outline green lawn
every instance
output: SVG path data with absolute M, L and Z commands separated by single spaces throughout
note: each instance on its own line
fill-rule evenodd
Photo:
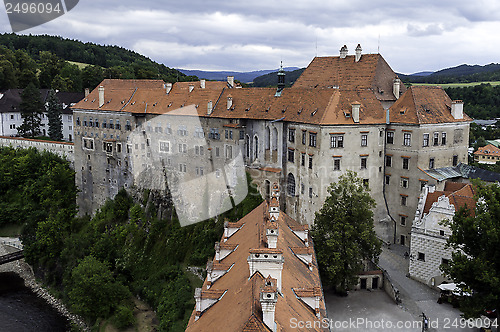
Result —
M 499 81 L 488 82 L 484 81 L 486 82 L 481 82 L 461 83 L 457 83 L 437 84 L 417 83 L 412 83 L 412 85 L 417 86 L 439 86 L 443 88 L 456 87 L 466 87 L 478 85 L 483 84 L 489 84 L 493 86 L 500 85 Z
M 67 61 L 68 63 L 73 64 L 78 66 L 80 70 L 88 66 L 89 66 L 89 64 L 77 62 L 71 61 Z

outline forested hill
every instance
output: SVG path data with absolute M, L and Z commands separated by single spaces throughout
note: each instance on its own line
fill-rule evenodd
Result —
M 193 76 L 188 76 L 174 69 L 155 62 L 140 54 L 118 46 L 105 46 L 68 39 L 56 36 L 42 35 L 36 35 L 0 34 L 0 89 L 15 88 L 25 88 L 29 82 L 33 82 L 41 88 L 54 88 L 64 91 L 81 91 L 85 88 L 94 88 L 103 78 L 154 79 L 162 79 L 167 82 L 186 81 L 198 80 Z
M 277 71 L 268 74 L 257 77 L 253 80 L 253 85 L 251 86 L 258 87 L 272 87 L 277 86 L 278 80 Z M 286 71 L 285 79 L 285 83 L 287 87 L 291 86 L 297 79 L 301 75 L 305 68 L 301 68 L 303 69 L 299 69 L 291 71 Z
M 432 73 L 428 75 L 408 75 L 398 74 L 404 82 L 417 83 L 443 84 L 448 83 L 464 83 L 475 82 L 496 81 L 500 81 L 500 64 L 492 63 L 484 66 L 476 65 L 469 65 L 465 64 L 450 68 L 443 69 Z

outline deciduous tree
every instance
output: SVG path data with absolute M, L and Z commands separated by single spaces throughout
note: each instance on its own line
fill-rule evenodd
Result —
M 447 222 L 452 231 L 452 235 L 448 238 L 448 245 L 456 249 L 449 264 L 441 266 L 442 270 L 449 276 L 461 287 L 463 291 L 471 294 L 471 296 L 465 296 L 461 304 L 461 309 L 466 317 L 478 317 L 487 310 L 497 309 L 497 318 L 500 304 L 500 186 L 476 182 L 476 197 L 478 202 L 476 207 L 463 207 L 455 215 L 452 222 Z
M 356 275 L 362 271 L 364 260 L 378 261 L 378 257 L 381 251 L 381 242 L 376 236 L 374 231 L 372 210 L 375 206 L 375 202 L 360 178 L 353 171 L 348 171 L 340 177 L 338 182 L 332 183 L 328 189 L 329 195 L 320 211 L 316 213 L 314 225 L 312 231 L 318 262 L 323 283 L 327 285 L 335 287 L 337 291 L 345 292 L 357 283 Z

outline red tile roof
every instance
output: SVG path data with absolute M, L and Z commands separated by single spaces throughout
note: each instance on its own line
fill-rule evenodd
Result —
M 463 119 L 454 119 L 451 113 L 451 108 L 452 100 L 441 87 L 425 86 L 411 86 L 390 108 L 390 123 L 422 124 L 458 122 L 466 122 L 473 120 L 464 113 Z
M 425 214 L 429 213 L 433 203 L 437 202 L 439 197 L 444 196 L 448 197 L 450 204 L 454 205 L 456 211 L 458 211 L 461 207 L 466 206 L 470 209 L 473 215 L 476 202 L 474 197 L 475 191 L 472 185 L 463 183 L 446 182 L 444 191 L 436 191 L 432 193 L 428 193 L 423 212 Z
M 263 203 L 239 221 L 245 225 L 227 240 L 227 244 L 238 244 L 237 249 L 225 258 L 224 262 L 234 264 L 230 270 L 212 284 L 210 290 L 227 291 L 222 298 L 208 309 L 196 320 L 194 310 L 189 321 L 186 331 L 270 331 L 262 321 L 262 310 L 259 299 L 262 290 L 273 290 L 272 286 L 268 289 L 265 281 L 268 276 L 262 276 L 258 271 L 251 277 L 247 259 L 250 253 L 282 253 L 284 260 L 281 278 L 281 292 L 278 296 L 275 309 L 275 320 L 278 331 L 286 331 L 290 329 L 290 318 L 306 321 L 318 321 L 326 316 L 326 309 L 322 293 L 316 259 L 312 247 L 313 267 L 312 271 L 298 258 L 294 254 L 289 248 L 304 247 L 304 243 L 293 233 L 289 226 L 299 228 L 299 224 L 281 211 L 278 221 L 280 231 L 278 238 L 277 249 L 262 248 L 260 232 L 265 232 L 265 216 L 269 208 L 267 202 Z M 321 295 L 320 308 L 321 318 L 317 318 L 315 312 L 308 307 L 295 295 L 294 291 L 300 289 L 315 289 L 315 294 Z M 207 279 L 201 288 L 207 290 Z
M 499 156 L 500 158 L 500 148 L 497 147 L 491 144 L 489 144 L 483 147 L 479 147 L 477 151 L 474 152 L 475 155 L 496 156 Z

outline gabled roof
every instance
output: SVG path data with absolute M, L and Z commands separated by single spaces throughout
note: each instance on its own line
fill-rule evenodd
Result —
M 269 254 L 278 253 L 283 255 L 283 268 L 281 278 L 281 293 L 277 295 L 278 299 L 275 308 L 275 320 L 278 332 L 289 330 L 291 317 L 303 321 L 318 321 L 326 316 L 326 308 L 322 294 L 318 268 L 313 248 L 309 249 L 313 258 L 313 267 L 312 271 L 298 258 L 294 254 L 290 248 L 297 248 L 304 247 L 304 243 L 294 234 L 290 227 L 296 228 L 300 225 L 281 211 L 277 222 L 280 228 L 276 249 L 265 248 L 262 239 L 265 235 L 266 216 L 270 210 L 266 201 L 259 206 L 238 222 L 245 224 L 224 243 L 238 245 L 237 249 L 223 259 L 228 264 L 234 264 L 224 275 L 211 284 L 210 290 L 218 290 L 225 291 L 225 295 L 208 309 L 196 320 L 194 310 L 191 316 L 186 331 L 270 331 L 263 322 L 262 311 L 259 299 L 261 291 L 272 291 L 276 288 L 269 288 L 265 281 L 269 280 L 268 276 L 264 276 L 258 271 L 251 276 L 247 259 L 250 253 L 258 253 Z M 297 297 L 293 289 L 315 289 L 317 294 L 321 297 L 320 306 L 321 318 L 317 318 L 315 311 Z M 206 279 L 202 289 L 206 291 L 208 283 Z
M 473 153 L 476 155 L 495 156 L 496 156 L 500 157 L 500 148 L 497 147 L 491 144 L 489 144 L 483 147 L 479 147 L 478 150 Z
M 23 89 L 9 89 L 1 94 L 0 101 L 0 113 L 20 112 L 20 104 L 22 100 L 21 97 Z M 56 95 L 60 102 L 66 107 L 62 110 L 64 114 L 71 114 L 70 110 L 67 106 L 78 102 L 84 97 L 84 93 L 65 92 L 57 91 Z M 48 97 L 49 89 L 40 89 L 40 97 L 42 102 L 45 103 Z
M 452 100 L 441 87 L 427 86 L 411 86 L 390 108 L 390 123 L 420 124 L 450 123 L 455 122 L 468 122 L 473 120 L 464 113 L 463 119 L 454 119 L 451 113 Z
M 476 204 L 474 197 L 475 192 L 474 188 L 471 184 L 447 182 L 445 185 L 445 191 L 436 191 L 432 193 L 428 193 L 423 212 L 425 214 L 429 213 L 430 209 L 432 208 L 432 204 L 438 201 L 438 198 L 444 195 L 449 199 L 450 204 L 454 205 L 456 212 L 462 207 L 467 206 L 471 211 L 474 216 L 474 208 Z
M 392 70 L 380 54 L 363 54 L 358 62 L 355 61 L 355 56 L 346 56 L 346 58 L 341 58 L 337 56 L 331 57 L 315 57 L 313 60 L 293 85 L 293 88 L 328 88 L 337 87 L 342 90 L 371 89 L 378 100 L 394 100 L 396 99 L 393 93 L 393 80 L 399 77 Z M 403 93 L 406 89 L 402 83 L 399 90 Z

